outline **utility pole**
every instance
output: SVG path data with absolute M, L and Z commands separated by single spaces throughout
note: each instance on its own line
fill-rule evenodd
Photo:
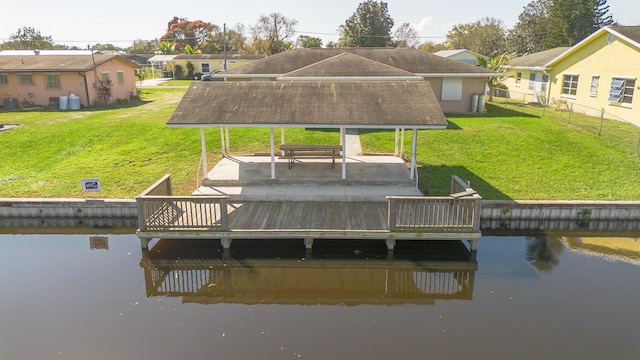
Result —
M 227 68 L 227 61 L 226 52 L 227 42 L 226 27 L 226 23 L 223 23 L 223 45 L 224 63 L 224 69 L 226 72 Z

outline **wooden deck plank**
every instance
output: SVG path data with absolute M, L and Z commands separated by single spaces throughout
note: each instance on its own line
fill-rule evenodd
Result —
M 384 202 L 364 202 L 360 203 L 346 202 L 296 202 L 274 201 L 272 202 L 245 202 L 240 206 L 235 207 L 229 214 L 229 222 L 232 229 L 247 231 L 256 230 L 283 230 L 290 229 L 295 230 L 302 229 L 325 230 L 387 230 L 386 212 L 387 206 Z

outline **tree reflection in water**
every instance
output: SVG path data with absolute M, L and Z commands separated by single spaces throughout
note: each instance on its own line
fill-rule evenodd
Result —
M 533 236 L 528 236 L 525 238 L 526 244 L 526 259 L 531 265 L 539 271 L 544 273 L 551 272 L 559 263 L 559 256 L 564 247 L 560 237 L 548 236 L 544 234 Z

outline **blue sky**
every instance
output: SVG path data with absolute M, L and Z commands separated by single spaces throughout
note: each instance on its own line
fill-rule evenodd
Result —
M 104 1 L 68 0 L 62 1 L 40 0 L 19 1 L 20 7 L 5 13 L 0 25 L 0 41 L 6 40 L 20 28 L 24 26 L 34 27 L 44 35 L 52 36 L 54 42 L 83 47 L 96 43 L 110 43 L 125 47 L 136 39 L 152 40 L 161 37 L 166 30 L 168 21 L 175 16 L 210 22 L 220 26 L 225 22 L 229 28 L 240 22 L 247 27 L 255 24 L 260 15 L 276 12 L 298 20 L 297 35 L 304 34 L 322 38 L 325 44 L 330 40 L 338 41 L 337 29 L 354 12 L 361 0 L 328 0 L 311 2 L 299 0 L 265 1 L 257 0 L 186 2 L 161 0 L 151 1 L 132 1 L 116 0 Z M 422 41 L 442 42 L 446 33 L 455 24 L 472 22 L 485 17 L 493 17 L 503 21 L 507 30 L 517 22 L 518 16 L 530 0 L 488 1 L 471 0 L 443 1 L 387 0 L 390 15 L 398 26 L 408 21 L 418 31 Z M 623 25 L 640 25 L 640 7 L 635 0 L 608 0 L 611 15 Z

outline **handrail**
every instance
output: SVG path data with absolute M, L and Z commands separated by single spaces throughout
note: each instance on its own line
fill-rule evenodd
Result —
M 404 231 L 415 232 L 456 230 L 457 231 L 479 231 L 480 221 L 480 203 L 481 197 L 477 195 L 467 197 L 456 198 L 451 196 L 447 197 L 397 197 L 393 196 L 387 197 L 388 203 L 388 230 L 392 232 L 400 232 Z
M 140 231 L 154 230 L 159 231 L 184 230 L 208 230 L 217 229 L 223 231 L 229 231 L 227 202 L 229 198 L 228 196 L 142 196 L 137 198 L 139 214 L 139 225 Z

